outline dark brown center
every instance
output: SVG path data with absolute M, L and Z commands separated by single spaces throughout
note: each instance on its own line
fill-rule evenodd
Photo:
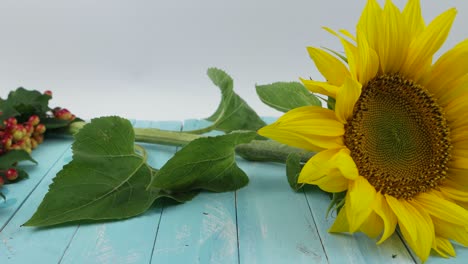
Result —
M 445 179 L 452 146 L 450 140 L 450 132 L 442 109 L 424 88 L 397 75 L 381 75 L 371 80 L 363 87 L 361 96 L 355 105 L 353 115 L 345 127 L 345 144 L 350 149 L 352 157 L 356 163 L 360 174 L 364 177 L 381 193 L 391 195 L 397 198 L 409 199 L 420 193 L 436 188 Z

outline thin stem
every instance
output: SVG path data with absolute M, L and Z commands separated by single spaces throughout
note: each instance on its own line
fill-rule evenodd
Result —
M 314 153 L 305 151 L 301 149 L 284 145 L 271 140 L 254 140 L 249 143 L 238 145 L 235 149 L 237 154 L 247 160 L 254 161 L 285 163 L 289 154 L 296 153 L 301 156 L 301 161 L 304 162 L 308 160 Z M 184 146 L 197 139 L 206 136 L 182 132 L 170 131 L 153 128 L 134 128 L 136 142 L 141 142 L 165 145 L 178 146 Z M 68 132 L 72 134 L 76 133 L 84 126 L 85 122 L 74 122 L 68 130 Z

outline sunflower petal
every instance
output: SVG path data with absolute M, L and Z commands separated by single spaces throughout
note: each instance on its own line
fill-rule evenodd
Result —
M 334 156 L 332 162 L 345 178 L 353 180 L 357 179 L 359 177 L 359 173 L 356 165 L 354 161 L 350 155 L 350 153 L 349 149 L 345 148 L 343 148 Z
M 329 229 L 328 232 L 333 233 L 340 233 L 349 232 L 349 226 L 348 221 L 346 217 L 346 203 L 341 209 L 338 214 L 333 224 Z
M 335 107 L 336 115 L 337 119 L 341 122 L 345 124 L 350 117 L 352 116 L 355 103 L 357 102 L 361 93 L 361 89 L 362 85 L 359 83 L 349 78 L 346 78 L 344 84 L 340 89 L 337 94 Z
M 377 49 L 381 42 L 381 35 L 383 30 L 382 17 L 382 10 L 377 1 L 373 0 L 369 0 L 366 5 L 358 23 L 357 27 L 357 31 L 362 32 L 369 44 L 370 48 L 377 51 Z
M 276 122 L 260 129 L 258 133 L 263 136 L 271 138 L 285 144 L 314 151 L 330 148 L 338 148 L 343 146 L 342 141 L 342 136 L 344 133 L 344 125 L 337 121 L 333 111 L 316 106 L 306 106 L 291 110 L 278 119 Z
M 441 236 L 441 237 L 453 240 L 465 246 L 468 246 L 468 232 L 466 228 L 462 226 L 455 225 L 438 218 L 432 218 L 432 219 L 434 226 L 435 232 L 437 236 Z
M 421 13 L 420 0 L 409 0 L 406 5 L 402 13 L 403 16 L 406 22 L 406 27 L 407 27 L 409 32 L 408 32 L 410 36 L 416 36 L 418 35 L 424 30 L 425 26 L 424 20 Z
M 445 258 L 454 257 L 456 256 L 455 250 L 454 250 L 453 246 L 449 240 L 444 238 L 438 237 L 436 237 L 435 244 L 437 244 L 433 248 L 439 255 Z
M 434 229 L 431 219 L 427 213 L 416 204 L 412 204 L 405 200 L 399 200 L 389 195 L 384 195 L 390 207 L 398 218 L 400 229 L 406 241 L 415 252 L 418 257 L 423 261 L 426 261 L 428 257 L 435 238 Z
M 351 182 L 348 190 L 347 195 L 346 202 L 348 206 L 347 217 L 351 233 L 356 232 L 370 215 L 372 211 L 372 207 L 371 206 L 374 200 L 376 193 L 375 189 L 364 177 L 360 176 L 357 179 Z
M 413 200 L 423 207 L 429 214 L 444 220 L 451 223 L 459 225 L 465 225 L 468 221 L 468 211 L 454 203 L 449 201 L 442 198 L 437 195 L 432 194 L 429 192 L 418 194 Z
M 341 149 L 331 149 L 322 151 L 313 156 L 305 165 L 298 178 L 298 182 L 317 185 L 323 190 L 329 192 L 340 192 L 346 190 L 348 187 L 348 180 L 342 175 L 345 173 L 357 173 L 357 169 L 356 166 L 352 160 L 347 160 L 347 156 L 351 158 L 346 152 Z M 346 175 L 349 177 L 352 175 Z
M 357 39 L 358 45 L 357 44 L 358 50 L 358 57 L 356 58 L 357 76 L 358 79 L 361 84 L 366 84 L 370 80 L 375 77 L 379 69 L 379 58 L 377 54 L 369 45 L 365 37 L 358 30 L 358 35 Z
M 431 75 L 426 85 L 425 85 L 428 90 L 433 93 L 439 96 L 450 90 L 454 85 L 454 83 L 468 73 L 468 39 L 458 44 L 453 48 L 442 55 L 432 67 Z
M 375 238 L 381 234 L 384 229 L 384 224 L 381 217 L 379 215 L 372 211 L 370 214 L 361 226 L 359 230 L 367 235 L 367 236 L 371 238 Z
M 412 79 L 417 82 L 419 78 L 423 76 L 430 66 L 434 54 L 442 45 L 446 39 L 456 15 L 456 9 L 452 8 L 443 13 L 434 19 L 421 34 L 414 39 L 409 46 L 408 55 L 402 69 L 402 73 L 408 78 Z
M 376 213 L 382 218 L 384 226 L 384 231 L 381 238 L 380 239 L 377 243 L 377 244 L 381 244 L 382 243 L 391 236 L 394 232 L 398 221 L 396 216 L 394 212 L 392 211 L 384 197 L 381 193 L 377 193 L 375 197 L 375 202 L 373 208 L 375 212 Z
M 300 78 L 301 81 L 306 88 L 310 91 L 314 93 L 317 93 L 329 96 L 335 98 L 336 98 L 336 95 L 339 88 L 338 86 L 332 85 L 326 82 L 322 82 Z
M 344 48 L 348 64 L 350 75 L 353 80 L 358 80 L 357 73 L 357 63 L 358 51 L 357 47 L 331 29 L 327 27 L 323 27 L 324 29 L 339 38 Z
M 315 63 L 317 68 L 326 79 L 328 83 L 338 86 L 342 85 L 346 76 L 349 76 L 349 72 L 345 65 L 338 59 L 324 50 L 313 47 L 308 47 L 307 49 L 311 58 Z

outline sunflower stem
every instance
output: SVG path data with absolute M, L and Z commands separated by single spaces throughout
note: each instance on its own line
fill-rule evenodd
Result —
M 305 162 L 312 157 L 314 153 L 305 151 L 298 148 L 292 147 L 269 140 L 254 140 L 249 143 L 238 145 L 235 149 L 236 153 L 243 158 L 250 161 L 273 162 L 285 163 L 289 154 L 296 153 L 300 155 L 302 162 Z M 136 142 L 140 142 L 174 146 L 184 146 L 197 139 L 206 136 L 188 133 L 184 132 L 170 131 L 153 128 L 134 128 Z M 76 134 L 87 123 L 83 122 L 73 122 L 65 132 L 69 134 Z

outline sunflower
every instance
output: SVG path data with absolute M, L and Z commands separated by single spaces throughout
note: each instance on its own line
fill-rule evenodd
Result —
M 423 21 L 419 0 L 409 0 L 401 12 L 390 0 L 382 7 L 374 0 L 369 0 L 356 27 L 356 36 L 342 29 L 338 32 L 324 28 L 339 38 L 344 48 L 345 58 L 340 58 L 325 50 L 313 47 L 307 49 L 326 82 L 302 79 L 303 84 L 312 92 L 322 94 L 336 99 L 334 111 L 315 106 L 301 107 L 287 112 L 274 123 L 259 130 L 259 134 L 289 145 L 318 152 L 304 165 L 297 182 L 316 185 L 326 192 L 340 192 L 347 191 L 344 204 L 329 232 L 363 232 L 371 237 L 380 237 L 377 243 L 381 243 L 394 233 L 397 225 L 406 241 L 418 257 L 425 261 L 433 249 L 443 257 L 456 256 L 451 240 L 468 247 L 468 38 L 443 55 L 433 65 L 432 57 L 445 41 L 456 15 L 456 9 L 450 9 L 438 16 L 428 26 Z

